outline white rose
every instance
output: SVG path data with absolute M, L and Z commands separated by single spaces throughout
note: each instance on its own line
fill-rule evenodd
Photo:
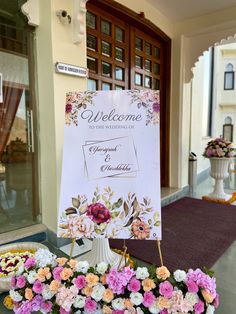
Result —
M 85 272 L 86 274 L 89 268 L 89 263 L 86 261 L 79 261 L 76 266 L 76 270 L 77 272 L 81 272 L 85 274 Z
M 73 313 L 75 314 L 81 314 L 82 313 L 81 310 L 77 310 L 77 311 Z
M 86 297 L 79 295 L 78 296 L 77 295 L 73 304 L 75 308 L 84 308 Z
M 152 314 L 156 314 L 160 313 L 160 307 L 159 309 L 158 305 L 156 301 L 150 308 L 149 306 L 149 310 Z
M 191 306 L 194 306 L 197 302 L 198 304 L 199 298 L 197 293 L 193 293 L 187 292 L 185 298 Z
M 108 268 L 108 264 L 104 262 L 100 262 L 102 263 L 97 264 L 96 269 L 98 273 L 103 275 L 107 270 Z
M 56 255 L 52 254 L 49 250 L 43 249 L 41 249 L 41 248 L 37 250 L 35 254 L 35 258 L 38 266 L 41 267 L 46 267 L 48 265 L 56 266 L 57 265 L 56 258 L 57 258 Z
M 136 310 L 136 314 L 144 314 L 144 313 L 140 307 L 137 307 Z
M 105 291 L 105 287 L 101 284 L 99 284 L 95 286 L 94 285 L 91 296 L 94 300 L 98 302 L 99 301 L 101 300 Z
M 149 273 L 147 268 L 145 267 L 138 267 L 136 271 L 136 278 L 139 279 L 143 280 L 149 277 Z
M 23 274 L 23 273 L 25 269 L 24 268 L 24 264 L 25 263 L 21 262 L 17 265 L 17 268 L 16 275 L 20 275 Z
M 125 306 L 124 305 L 124 299 L 120 298 L 116 298 L 118 299 L 114 299 L 112 302 L 112 306 L 114 310 L 124 310 Z
M 215 310 L 214 306 L 210 305 L 208 305 L 207 309 L 206 314 L 214 314 Z
M 18 302 L 22 301 L 23 298 L 22 297 L 17 291 L 11 290 L 10 289 L 9 294 L 10 296 L 13 301 Z
M 130 299 L 133 304 L 137 306 L 141 304 L 143 300 L 143 297 L 141 293 L 137 292 L 136 293 L 132 292 L 130 295 Z
M 36 281 L 38 277 L 36 271 L 30 271 L 27 276 L 27 281 L 31 284 L 32 284 Z
M 54 295 L 54 293 L 50 290 L 49 285 L 44 285 L 42 293 L 43 298 L 46 300 L 50 300 Z
M 174 273 L 174 277 L 177 282 L 185 281 L 186 277 L 186 272 L 182 270 L 176 270 Z

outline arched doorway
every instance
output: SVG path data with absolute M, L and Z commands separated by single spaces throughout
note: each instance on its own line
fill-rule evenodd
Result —
M 88 89 L 93 90 L 128 89 L 160 89 L 161 105 L 161 186 L 169 186 L 169 125 L 170 79 L 170 51 L 171 39 L 142 15 L 140 15 L 113 1 L 99 0 L 91 0 L 87 2 L 87 63 L 89 71 Z

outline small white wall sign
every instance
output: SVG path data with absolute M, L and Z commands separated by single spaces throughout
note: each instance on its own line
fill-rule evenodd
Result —
M 83 67 L 81 67 L 74 65 L 58 62 L 56 62 L 55 65 L 55 70 L 58 74 L 59 73 L 76 76 L 81 77 L 87 77 L 88 75 L 88 69 Z

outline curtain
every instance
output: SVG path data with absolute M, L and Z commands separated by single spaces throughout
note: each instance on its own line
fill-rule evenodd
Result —
M 3 101 L 0 105 L 0 156 L 1 156 L 3 152 L 9 137 L 10 133 L 15 117 L 21 98 L 23 91 L 23 89 L 18 87 L 12 86 L 5 86 L 7 85 L 3 86 Z

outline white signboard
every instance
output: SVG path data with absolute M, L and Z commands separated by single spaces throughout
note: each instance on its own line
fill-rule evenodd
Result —
M 60 204 L 58 219 L 58 236 L 72 238 L 111 238 L 147 240 L 152 239 L 161 239 L 160 173 L 160 139 L 159 118 L 160 112 L 159 91 L 120 91 L 74 92 L 68 93 L 66 98 L 65 129 Z
M 64 63 L 58 62 L 55 65 L 55 69 L 57 73 L 60 73 L 75 76 L 83 77 L 87 77 L 88 73 L 88 69 L 86 68 L 77 66 Z

